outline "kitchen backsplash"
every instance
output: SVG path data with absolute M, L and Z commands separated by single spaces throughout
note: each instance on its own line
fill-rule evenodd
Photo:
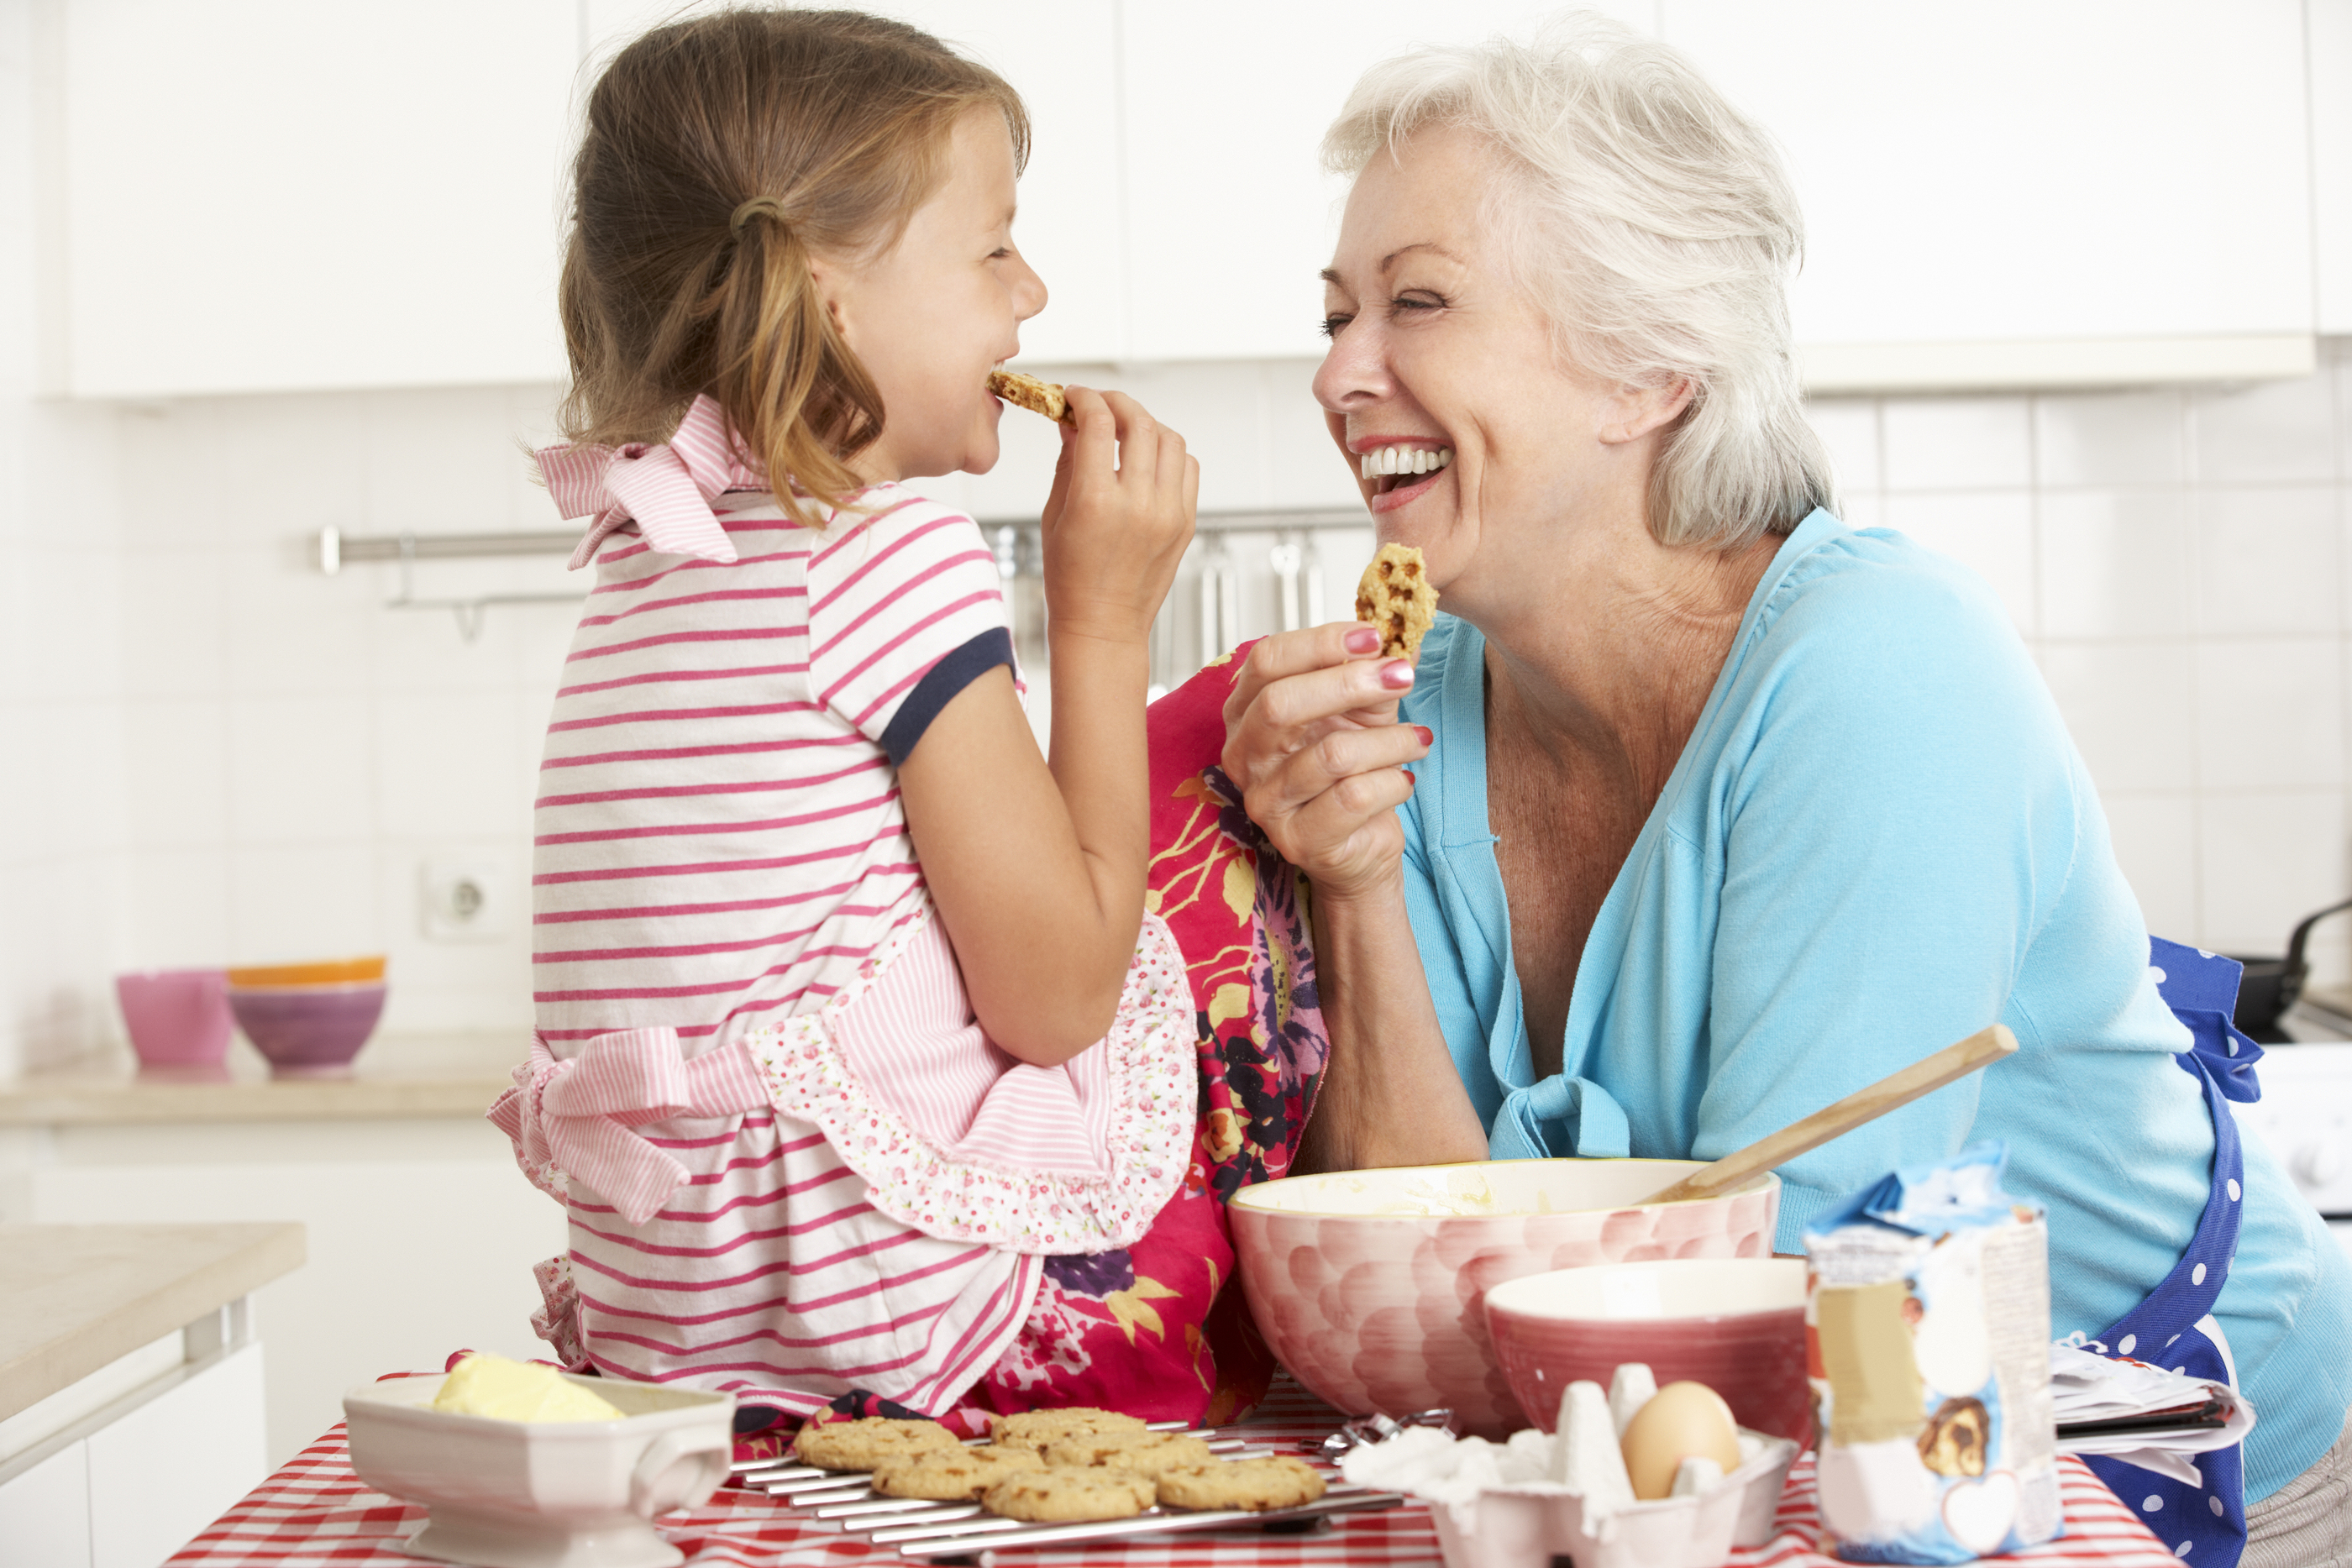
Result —
M 555 528 L 560 523 L 522 458 L 547 434 L 554 392 L 545 387 L 201 400 L 152 406 L 71 406 L 31 400 L 26 320 L 1 330 L 0 534 L 11 556 L 0 626 L 0 720 L 9 727 L 0 836 L 0 1072 L 106 1045 L 119 1031 L 107 985 L 116 968 L 390 951 L 394 979 L 388 1031 L 521 1028 L 529 1022 L 529 805 L 541 731 L 574 612 L 567 604 L 492 606 L 470 642 L 449 612 L 386 608 L 401 584 L 390 565 L 318 572 L 310 541 L 322 526 L 359 535 Z M 2122 861 L 2157 931 L 2220 949 L 2277 950 L 2292 920 L 2347 886 L 2347 485 L 2352 485 L 2352 340 L 2328 342 L 2315 377 L 2241 390 L 1819 402 L 1850 518 L 1896 527 L 1990 579 L 2035 652 L 2101 789 Z M 1187 436 L 1202 463 L 1204 510 L 1353 507 L 1355 493 L 1308 394 L 1311 362 L 1273 361 L 1074 376 L 1127 386 Z M 1011 415 L 999 471 L 933 486 L 982 517 L 1034 514 L 1055 444 L 1043 422 Z M 413 588 L 421 597 L 577 591 L 558 559 L 421 563 Z M 490 931 L 472 941 L 428 939 L 421 915 L 426 866 L 484 879 Z M 1276 612 L 1261 536 L 1230 542 L 1244 574 L 1241 632 L 1266 631 Z M 1342 614 L 1370 530 L 1321 537 L 1326 606 Z M 1184 657 L 1198 644 L 1195 579 L 1188 572 L 1171 602 Z M 2327 972 L 2345 969 L 2342 939 L 2317 954 Z M 32 265 L 0 244 L 0 274 Z M 29 295 L 0 275 L 0 299 Z

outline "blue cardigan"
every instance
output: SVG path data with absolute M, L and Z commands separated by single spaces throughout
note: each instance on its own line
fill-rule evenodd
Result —
M 1436 736 L 1402 818 L 1407 907 L 1449 1050 L 1498 1158 L 1568 1155 L 1717 1158 L 1999 1019 L 2020 1039 L 2018 1055 L 1782 1166 L 1780 1249 L 1798 1252 L 1803 1224 L 1830 1201 L 1901 1166 L 1948 1155 L 1977 1137 L 2007 1141 L 2011 1187 L 2048 1206 L 2054 1332 L 2095 1333 L 2135 1306 L 2168 1271 L 2192 1234 L 2209 1191 L 2214 1138 L 2197 1082 L 2170 1060 L 2190 1041 L 2150 980 L 2144 918 L 2116 862 L 2095 791 L 2032 660 L 1989 588 L 1963 569 L 1885 529 L 1855 530 L 1817 510 L 1784 543 L 1760 581 L 1693 734 L 1600 910 L 1577 968 L 1559 1077 L 1535 1082 L 1486 802 L 1483 636 L 1465 622 L 1440 616 L 1402 715 Z M 2241 1250 L 2216 1312 L 2261 1420 L 2246 1446 L 2247 1500 L 2266 1497 L 2331 1448 L 2352 1405 L 2352 1267 L 2269 1152 L 2249 1133 Z

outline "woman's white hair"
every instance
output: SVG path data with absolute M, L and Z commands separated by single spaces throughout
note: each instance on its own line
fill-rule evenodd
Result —
M 1471 47 L 1430 47 L 1372 67 L 1359 82 L 1322 144 L 1326 167 L 1349 177 L 1424 126 L 1461 127 L 1487 140 L 1500 155 L 1486 217 L 1511 257 L 1515 275 L 1553 324 L 1564 361 L 1607 381 L 1654 386 L 1687 381 L 1693 399 L 1666 440 L 1650 486 L 1650 527 L 1662 543 L 1732 549 L 1794 528 L 1813 507 L 1834 506 L 1828 454 L 1806 421 L 1790 345 L 1785 281 L 1801 258 L 1801 220 L 1792 186 L 1770 138 L 1727 103 L 1679 53 L 1605 18 L 1579 11 L 1551 20 L 1528 43 L 1499 37 Z

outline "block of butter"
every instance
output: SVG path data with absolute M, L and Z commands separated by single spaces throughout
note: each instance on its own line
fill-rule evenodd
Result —
M 431 1406 L 444 1412 L 520 1422 L 583 1422 L 623 1419 L 625 1413 L 596 1394 L 544 1365 L 516 1362 L 489 1354 L 475 1354 L 465 1358 L 447 1375 Z

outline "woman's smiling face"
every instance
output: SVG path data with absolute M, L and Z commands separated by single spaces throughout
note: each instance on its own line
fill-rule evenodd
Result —
M 1503 244 L 1486 222 L 1487 193 L 1503 172 L 1491 145 L 1467 131 L 1430 126 L 1371 159 L 1350 193 L 1332 267 L 1326 273 L 1326 330 L 1332 341 L 1314 385 L 1332 434 L 1354 468 L 1381 539 L 1422 547 L 1437 586 L 1482 597 L 1536 537 L 1610 502 L 1639 504 L 1647 472 L 1646 444 L 1602 435 L 1630 413 L 1625 399 L 1570 370 L 1557 354 L 1553 329 L 1511 275 Z

